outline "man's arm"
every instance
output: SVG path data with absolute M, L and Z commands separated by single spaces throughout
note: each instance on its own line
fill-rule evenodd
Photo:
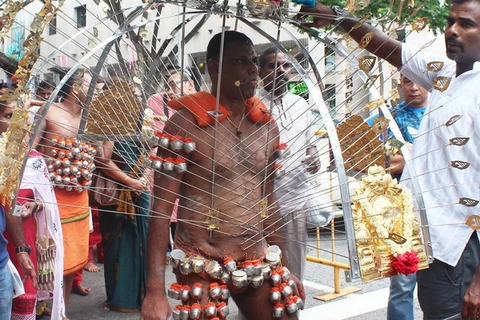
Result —
M 27 246 L 24 234 L 22 218 L 13 215 L 5 211 L 7 229 L 11 237 L 15 247 L 23 247 Z M 33 285 L 37 289 L 37 277 L 35 269 L 33 264 L 28 253 L 20 253 L 17 257 L 19 263 L 23 270 L 24 274 L 24 280 L 29 277 L 32 279 Z
M 320 169 L 321 168 L 321 164 L 316 146 L 311 146 L 307 148 L 306 153 L 306 157 L 304 161 L 307 166 L 307 171 L 312 174 L 313 174 L 317 173 Z
M 471 283 L 463 299 L 463 303 L 461 313 L 463 319 L 478 319 L 478 315 L 480 314 L 480 266 L 478 266 Z
M 316 1 L 316 7 L 301 7 L 300 14 L 314 14 L 314 22 L 303 24 L 308 27 L 319 27 L 334 23 L 336 21 L 334 18 L 340 19 L 338 25 L 342 29 L 350 35 L 356 42 L 360 43 L 363 36 L 370 32 L 374 32 L 374 36 L 365 49 L 379 57 L 385 59 L 391 64 L 398 68 L 400 68 L 402 64 L 401 49 L 402 43 L 388 36 L 380 30 L 366 23 L 356 26 L 359 20 L 358 18 L 350 17 L 337 17 L 332 9 Z
M 273 245 L 277 245 L 283 253 L 287 252 L 285 242 L 287 241 L 283 235 L 283 221 L 281 217 L 280 210 L 274 191 L 274 181 L 273 168 L 277 158 L 274 151 L 280 142 L 278 137 L 279 137 L 278 127 L 274 126 L 272 129 L 273 135 L 278 138 L 273 139 L 270 158 L 269 156 L 268 173 L 268 177 L 266 183 L 265 193 L 268 199 L 268 217 L 264 223 L 264 231 L 267 236 L 266 237 L 267 243 Z M 305 301 L 305 291 L 302 283 L 293 273 L 290 277 L 295 281 L 297 289 L 293 292 Z M 287 259 L 285 254 L 282 255 L 282 265 L 289 268 L 289 262 Z
M 153 204 L 150 215 L 147 245 L 147 278 L 146 295 L 142 307 L 141 315 L 140 319 L 159 319 L 164 320 L 169 319 L 171 315 L 171 311 L 165 290 L 165 268 L 167 260 L 166 254 L 169 240 L 169 235 L 170 217 L 182 183 L 183 174 L 174 173 L 167 175 L 155 171 L 153 195 Z M 186 116 L 175 114 L 166 124 L 164 132 L 174 135 L 182 134 L 184 131 L 178 128 L 188 128 L 188 125 L 182 122 L 187 121 L 191 127 L 192 120 L 182 120 Z M 157 155 L 164 158 L 169 157 L 176 157 L 169 151 L 158 147 Z
M 43 118 L 39 125 L 38 129 L 33 142 L 32 148 L 33 148 L 38 150 L 40 146 L 41 147 L 40 143 L 45 133 L 47 126 L 46 118 Z M 37 112 L 35 118 L 35 122 L 39 119 L 41 114 L 42 114 L 44 106 L 42 106 Z

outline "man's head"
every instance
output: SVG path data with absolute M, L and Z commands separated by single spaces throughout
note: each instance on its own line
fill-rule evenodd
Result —
M 48 82 L 49 81 L 42 80 L 44 81 L 41 81 L 37 88 L 36 95 L 37 99 L 45 101 L 49 99 L 54 90 L 54 85 Z
M 274 90 L 276 95 L 280 95 L 287 91 L 288 87 L 288 83 L 290 80 L 291 64 L 282 52 L 279 52 L 277 48 L 271 47 L 261 53 L 259 57 L 260 76 L 264 83 L 264 88 L 270 92 Z
M 59 92 L 58 91 L 58 96 L 62 98 L 62 100 L 67 98 L 69 96 L 76 98 L 80 103 L 84 103 L 86 101 L 86 97 L 92 77 L 85 69 L 79 69 L 74 72 L 61 88 Z M 48 69 L 58 74 L 62 79 L 70 70 L 66 68 L 56 67 Z
M 220 88 L 222 97 L 227 97 L 234 100 L 244 100 L 254 96 L 256 87 L 258 82 L 258 75 L 257 56 L 254 49 L 253 42 L 244 34 L 234 31 L 226 31 L 224 34 L 223 59 L 223 65 L 220 69 L 220 61 L 222 33 L 216 34 L 210 41 L 207 48 L 207 63 L 208 69 L 212 82 L 212 93 L 216 95 L 218 82 L 221 78 Z
M 427 106 L 428 96 L 428 91 L 422 87 L 413 82 L 406 77 L 401 75 L 400 79 L 399 88 L 403 94 L 405 103 L 414 108 L 422 108 Z
M 183 95 L 188 95 L 196 92 L 194 82 L 186 72 L 183 73 L 175 72 L 170 75 L 171 76 L 167 79 L 166 86 L 167 94 L 170 99 L 174 99 L 179 97 Z M 183 93 L 182 91 L 183 88 Z
M 3 101 L 0 101 L 0 134 L 5 133 L 8 128 L 13 112 L 13 103 L 9 104 Z
M 449 58 L 457 62 L 457 75 L 471 69 L 475 61 L 480 61 L 480 0 L 451 0 L 452 6 L 447 21 L 447 25 L 445 31 L 445 39 L 447 55 Z
M 4 94 L 8 90 L 8 86 L 7 84 L 2 82 L 1 84 L 0 82 L 0 96 Z

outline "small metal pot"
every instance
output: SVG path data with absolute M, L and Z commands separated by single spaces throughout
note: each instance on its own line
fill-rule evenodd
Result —
M 247 276 L 246 272 L 242 270 L 237 270 L 233 272 L 232 273 L 232 285 L 236 288 L 241 288 L 245 287 L 248 283 Z

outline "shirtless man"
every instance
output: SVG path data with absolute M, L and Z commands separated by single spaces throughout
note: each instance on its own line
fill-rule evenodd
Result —
M 80 70 L 74 73 L 57 94 L 61 99 L 61 103 L 56 103 L 51 105 L 39 127 L 38 134 L 32 147 L 41 147 L 48 163 L 53 166 L 52 177 L 60 213 L 64 240 L 64 294 L 65 304 L 68 303 L 73 281 L 74 273 L 82 268 L 88 261 L 89 213 L 88 193 L 85 188 L 91 176 L 93 159 L 89 158 L 94 154 L 91 147 L 76 140 L 76 136 L 80 125 L 81 113 L 85 103 L 91 76 L 86 72 Z M 77 176 L 69 171 L 65 171 L 65 161 L 69 161 L 71 165 L 69 169 L 75 166 L 78 170 L 85 173 L 81 176 Z M 64 76 L 68 70 L 54 70 Z M 57 160 L 62 161 L 59 166 Z M 40 109 L 39 114 L 44 113 Z
M 208 71 L 212 80 L 212 95 L 202 92 L 172 101 L 171 106 L 175 108 L 192 100 L 194 106 L 203 103 L 202 108 L 214 112 L 195 112 L 196 116 L 186 109 L 179 110 L 167 123 L 164 132 L 191 138 L 196 144 L 196 151 L 189 158 L 187 171 L 183 174 L 169 173 L 168 179 L 157 171 L 155 175 L 154 203 L 149 228 L 148 249 L 148 270 L 147 293 L 143 304 L 141 319 L 168 319 L 172 313 L 165 292 L 165 270 L 169 220 L 175 200 L 179 196 L 178 223 L 175 241 L 176 248 L 184 251 L 187 257 L 200 256 L 204 258 L 207 272 L 213 259 L 223 266 L 225 257 L 236 261 L 239 270 L 246 260 L 265 258 L 267 243 L 283 247 L 284 241 L 278 235 L 280 227 L 278 210 L 275 205 L 269 206 L 267 219 L 262 218 L 262 212 L 267 213 L 261 199 L 267 199 L 269 204 L 274 204 L 272 175 L 273 155 L 278 143 L 278 130 L 267 114 L 254 108 L 248 110 L 247 102 L 254 96 L 258 77 L 257 57 L 251 40 L 243 34 L 233 31 L 227 31 L 224 38 L 223 66 L 220 65 L 221 33 L 214 36 L 208 45 L 207 52 Z M 237 305 L 247 319 L 272 319 L 273 306 L 269 301 L 270 284 L 267 280 L 258 289 L 249 286 L 233 288 L 232 281 L 228 286 Z M 183 275 L 178 268 L 174 268 L 178 283 L 192 285 L 197 282 L 202 283 L 205 289 L 202 298 L 198 300 L 203 311 L 208 299 L 208 284 L 216 281 L 206 272 Z M 297 284 L 294 294 L 304 299 L 303 286 L 293 274 L 291 279 Z M 179 156 L 159 147 L 162 158 Z M 215 100 L 218 95 L 220 100 L 219 113 L 215 112 Z M 198 115 L 209 123 L 205 125 L 199 125 Z M 260 114 L 258 121 L 252 120 L 253 113 Z M 284 312 L 284 318 L 296 318 Z M 282 261 L 283 265 L 288 267 L 288 261 Z M 206 310 L 201 314 L 207 316 Z

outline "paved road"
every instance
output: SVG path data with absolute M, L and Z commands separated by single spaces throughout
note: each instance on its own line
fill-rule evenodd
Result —
M 326 292 L 333 291 L 333 269 L 327 266 L 307 262 L 306 279 L 305 284 L 307 297 L 306 302 L 306 309 L 302 312 L 301 320 L 334 319 L 354 319 L 359 320 L 386 319 L 386 310 L 389 280 L 385 279 L 365 284 L 357 283 L 346 283 L 342 273 L 342 288 L 353 286 L 361 288 L 361 291 L 327 302 L 322 302 L 313 298 Z M 84 272 L 84 284 L 92 288 L 92 292 L 88 296 L 84 297 L 72 294 L 70 303 L 67 308 L 67 314 L 70 320 L 96 319 L 117 319 L 122 320 L 139 319 L 139 313 L 133 313 L 129 314 L 103 310 L 103 304 L 105 296 L 103 276 L 103 266 L 99 265 L 102 269 L 100 273 Z M 346 247 L 341 235 L 337 235 L 335 241 L 337 254 L 346 255 Z M 328 250 L 330 243 L 330 235 L 323 235 L 321 245 L 324 250 Z M 422 314 L 416 302 L 415 313 L 415 319 L 422 319 Z M 238 314 L 236 307 L 231 305 L 232 316 L 227 317 L 231 319 L 236 319 Z M 167 271 L 167 283 L 173 283 L 174 279 L 171 273 Z M 314 234 L 310 234 L 310 241 L 313 247 L 316 243 Z M 346 262 L 345 258 L 337 256 L 337 261 Z M 309 254 L 316 255 L 315 250 L 309 249 Z M 327 253 L 322 253 L 322 257 L 329 257 Z

